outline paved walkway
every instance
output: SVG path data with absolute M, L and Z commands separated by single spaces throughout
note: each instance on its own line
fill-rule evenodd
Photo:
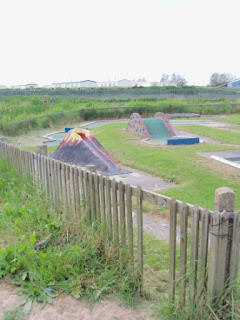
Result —
M 163 190 L 174 186 L 174 184 L 165 182 L 164 180 L 146 173 L 142 171 L 128 167 L 122 167 L 123 170 L 127 170 L 131 173 L 119 175 L 109 176 L 110 179 L 115 179 L 117 182 L 122 181 L 126 184 L 129 184 L 136 187 L 140 186 L 144 189 L 151 191 Z
M 143 228 L 144 232 L 146 232 L 159 239 L 169 241 L 169 229 L 170 231 L 169 225 L 169 221 L 165 220 L 161 218 L 156 215 L 152 215 L 144 213 L 143 214 Z M 177 241 L 179 241 L 180 237 L 180 229 L 181 228 L 177 227 Z M 137 225 L 137 219 L 135 214 L 133 221 L 134 225 Z

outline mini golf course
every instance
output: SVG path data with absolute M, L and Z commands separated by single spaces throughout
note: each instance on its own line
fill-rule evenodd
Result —
M 152 118 L 143 118 L 137 113 L 133 113 L 130 117 L 130 119 L 126 130 L 130 133 L 138 135 L 146 141 L 152 140 L 157 143 L 164 145 L 177 145 L 181 144 L 186 145 L 200 143 L 199 138 L 195 138 L 189 137 L 189 138 L 177 136 L 174 130 L 167 117 L 164 113 L 159 112 Z
M 65 162 L 79 165 L 83 166 L 90 165 L 96 165 L 97 170 L 111 174 L 120 174 L 124 173 L 122 169 L 108 156 L 107 152 L 99 142 L 94 136 L 92 132 L 86 129 L 77 128 L 68 131 L 65 137 L 54 153 L 51 156 L 51 158 Z

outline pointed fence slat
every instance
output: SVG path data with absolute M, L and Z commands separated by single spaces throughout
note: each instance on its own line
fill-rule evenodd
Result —
M 84 213 L 85 215 L 86 211 L 86 199 L 84 191 L 84 187 L 83 172 L 82 168 L 78 168 L 78 176 L 79 192 L 80 208 L 80 215 L 82 218 Z
M 230 213 L 225 211 L 221 212 L 222 213 L 215 212 L 212 214 L 210 238 L 211 248 L 210 262 L 208 282 L 208 297 L 214 301 L 216 297 L 224 288 L 226 268 L 227 263 L 226 258 L 228 243 L 228 237 L 229 221 Z
M 62 194 L 62 198 L 63 212 L 66 217 L 67 211 L 67 197 L 66 184 L 65 167 L 64 163 L 61 162 L 61 182 L 62 188 L 61 186 Z
M 101 176 L 99 177 L 100 181 L 100 187 L 99 185 L 100 191 L 100 215 L 102 224 L 105 225 L 106 223 L 106 218 L 105 201 L 105 181 L 103 177 L 104 176 Z
M 56 197 L 56 189 L 55 174 L 55 170 L 54 165 L 55 161 L 52 159 L 50 160 L 51 174 L 51 180 L 52 196 L 52 202 L 53 206 L 55 206 L 56 209 L 57 198 Z
M 96 207 L 95 190 L 94 177 L 94 173 L 90 172 L 89 173 L 89 181 L 90 197 L 90 201 L 91 213 L 90 218 L 91 216 L 91 221 L 95 221 L 96 219 Z
M 107 177 L 105 181 L 106 183 L 106 212 L 107 224 L 109 237 L 112 238 L 113 234 L 112 225 L 112 215 L 111 198 L 111 186 L 109 178 Z
M 59 207 L 59 198 L 58 181 L 58 177 L 57 166 L 57 162 L 55 159 L 53 162 L 53 176 L 54 174 L 53 180 L 54 184 L 55 200 L 55 208 L 58 209 Z
M 207 263 L 208 250 L 209 236 L 209 232 L 210 214 L 209 212 L 206 208 L 201 214 L 201 228 L 200 233 L 201 231 L 200 238 L 200 243 L 198 268 L 198 272 L 197 293 L 197 297 L 199 300 L 205 290 L 206 286 Z
M 182 205 L 180 215 L 180 288 L 179 299 L 180 305 L 185 305 L 186 294 L 187 274 L 187 235 L 188 229 L 187 231 L 188 223 L 188 207 L 186 203 L 182 203 Z
M 99 222 L 101 221 L 100 210 L 100 203 L 99 186 L 99 177 L 96 172 L 94 176 L 94 181 L 95 197 L 95 208 L 96 214 L 95 212 L 96 218 Z
M 138 260 L 138 270 L 141 277 L 143 276 L 143 225 L 142 198 L 142 191 L 140 187 L 138 187 L 137 190 L 137 242 Z
M 66 164 L 64 164 L 65 172 L 66 189 L 66 195 L 67 195 L 66 199 L 67 201 L 66 200 L 67 207 L 66 205 L 67 211 L 67 217 L 70 217 L 71 215 L 71 203 L 70 186 L 70 165 Z
M 191 208 L 191 243 L 190 264 L 190 272 L 189 287 L 190 299 L 195 299 L 195 295 L 197 284 L 198 261 L 199 238 L 199 227 L 200 213 L 199 208 L 195 206 L 195 207 Z
M 69 179 L 70 187 L 70 193 L 71 213 L 74 217 L 76 216 L 76 212 L 75 203 L 76 203 L 75 199 L 75 195 L 74 180 L 75 176 L 74 175 L 74 166 L 72 165 L 69 166 L 70 175 Z
M 121 181 L 120 180 L 119 187 L 119 201 L 120 219 L 120 225 L 121 239 L 121 243 L 122 247 L 125 247 L 126 243 L 126 227 L 125 220 L 126 222 L 125 215 L 125 198 L 123 182 Z
M 80 193 L 79 176 L 79 171 L 77 167 L 75 165 L 73 169 L 75 171 L 73 172 L 74 178 L 74 185 L 75 201 L 75 212 L 77 217 L 79 217 L 81 216 L 80 209 Z
M 132 205 L 132 192 L 130 184 L 125 186 L 126 190 L 126 206 L 127 224 L 127 235 L 129 252 L 130 256 L 132 258 L 132 262 L 134 258 L 134 253 L 133 234 L 133 230 Z
M 48 172 L 49 186 L 50 192 L 51 202 L 52 202 L 54 197 L 52 185 L 53 184 L 52 179 L 52 173 L 53 175 L 52 170 L 51 160 L 52 159 L 48 158 Z
M 61 176 L 62 178 L 61 171 L 61 165 L 60 161 L 56 161 L 56 165 L 57 181 L 57 186 L 58 194 L 59 208 L 61 211 L 62 207 L 62 202 L 63 204 L 62 197 L 62 187 Z
M 114 180 L 111 181 L 112 189 L 112 212 L 113 230 L 113 238 L 115 246 L 118 247 L 119 243 L 119 236 L 118 215 L 118 209 L 117 198 L 117 194 L 116 181 Z
M 84 170 L 83 176 L 84 184 L 85 203 L 85 214 L 89 215 L 89 219 L 90 217 L 90 192 L 89 183 L 88 174 L 87 170 Z
M 177 239 L 176 239 L 177 219 L 177 202 L 175 199 L 171 199 L 170 206 L 170 222 L 169 243 L 169 299 L 172 303 L 175 299 L 176 281 L 176 243 Z
M 45 180 L 46 194 L 48 198 L 49 196 L 49 191 L 50 193 L 49 188 L 49 179 L 48 175 L 49 177 L 48 166 L 48 158 L 46 157 L 44 157 L 44 162 L 45 172 L 46 182 Z
M 239 211 L 235 213 L 235 214 L 233 226 L 232 245 L 231 253 L 230 268 L 230 285 L 235 284 L 236 284 L 237 275 L 238 271 L 239 260 L 240 250 L 240 211 Z

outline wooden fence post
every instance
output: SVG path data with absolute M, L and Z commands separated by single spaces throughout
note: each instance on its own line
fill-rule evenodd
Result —
M 219 296 L 223 291 L 228 282 L 229 278 L 232 243 L 233 223 L 233 219 L 234 203 L 235 195 L 233 191 L 228 188 L 223 187 L 217 189 L 215 193 L 215 211 L 212 215 L 211 219 L 210 240 L 210 259 L 208 277 L 208 298 L 211 303 L 215 302 L 217 296 Z
M 49 155 L 48 154 L 47 149 L 47 145 L 45 144 L 39 144 L 41 145 L 37 145 L 37 149 L 36 153 L 39 153 L 45 156 Z
M 141 278 L 141 287 L 142 287 L 143 267 L 143 219 L 142 200 L 142 191 L 141 187 L 138 186 L 137 189 L 137 244 L 138 264 L 138 268 L 139 274 Z
M 188 207 L 186 203 L 182 203 L 180 213 L 180 288 L 179 301 L 181 305 L 185 305 L 186 295 L 187 275 L 187 235 L 188 229 L 187 231 L 188 221 Z
M 96 220 L 96 203 L 95 196 L 94 179 L 94 172 L 96 175 L 96 166 L 94 165 L 87 165 L 86 168 L 89 172 L 90 171 L 88 175 L 88 189 L 87 191 L 90 197 L 90 219 L 92 222 Z
M 173 303 L 175 299 L 175 295 L 176 283 L 175 284 L 176 277 L 176 238 L 177 218 L 177 202 L 175 199 L 171 199 L 170 202 L 170 222 L 169 243 L 169 280 L 170 284 L 169 289 L 169 300 L 172 304 Z

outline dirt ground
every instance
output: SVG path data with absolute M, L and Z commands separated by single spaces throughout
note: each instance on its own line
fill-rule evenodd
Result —
M 20 304 L 24 297 L 14 294 L 14 290 L 17 289 L 4 282 L 0 284 L 0 320 L 4 320 L 8 319 L 15 320 L 25 319 L 32 320 L 114 320 L 145 320 L 156 319 L 151 314 L 151 305 L 149 304 L 144 306 L 144 310 L 139 308 L 135 310 L 128 307 L 124 307 L 119 300 L 108 297 L 102 301 L 97 303 L 91 308 L 87 302 L 83 300 L 78 300 L 68 295 L 62 295 L 57 298 L 56 299 L 53 304 L 48 304 L 42 310 L 39 304 L 33 302 L 32 309 L 29 302 L 22 306 Z M 28 313 L 30 308 L 30 314 Z

